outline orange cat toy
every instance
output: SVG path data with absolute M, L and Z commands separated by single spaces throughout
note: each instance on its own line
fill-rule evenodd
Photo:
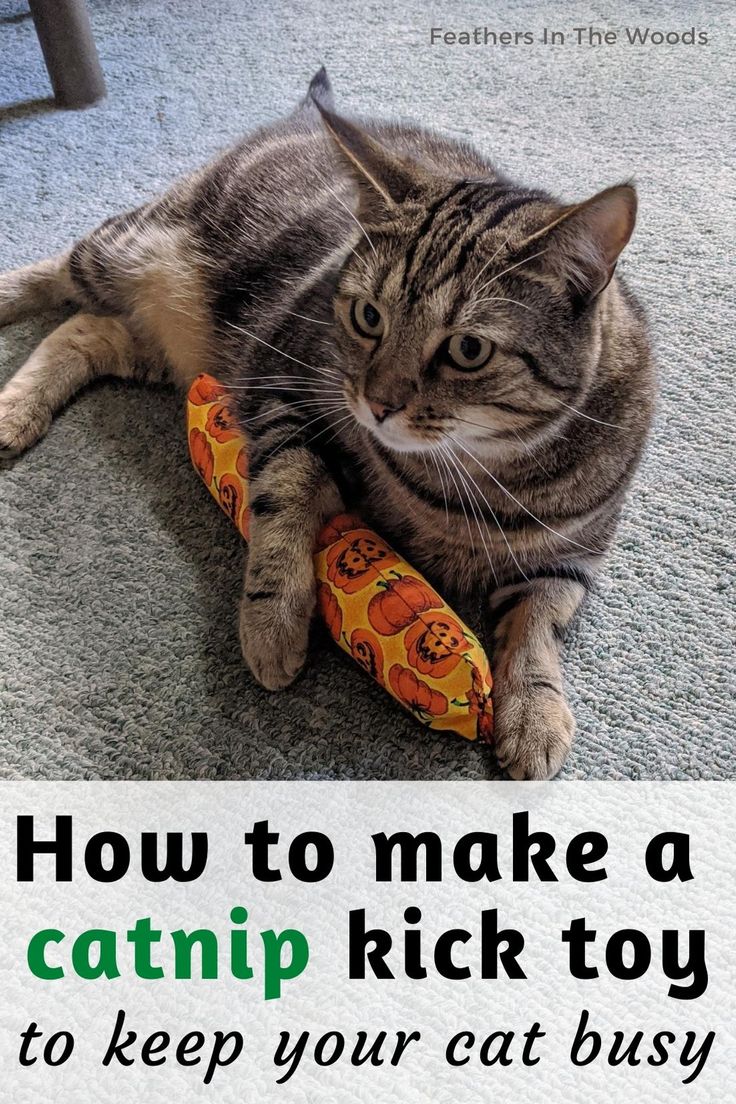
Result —
M 470 740 L 491 741 L 493 731 L 492 680 L 488 658 L 476 638 L 425 579 L 354 515 L 340 515 L 332 519 L 319 534 L 314 560 L 319 610 L 335 642 L 426 727 L 456 733 Z M 204 373 L 195 379 L 188 396 L 188 440 L 192 461 L 210 492 L 247 541 L 249 532 L 247 441 L 231 419 L 226 388 Z

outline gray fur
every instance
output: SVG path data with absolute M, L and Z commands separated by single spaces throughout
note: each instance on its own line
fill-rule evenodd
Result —
M 281 123 L 260 130 L 160 199 L 100 226 L 64 256 L 0 277 L 0 323 L 69 299 L 81 311 L 46 339 L 0 395 L 0 451 L 17 452 L 38 440 L 61 405 L 96 375 L 170 377 L 184 388 L 200 370 L 212 371 L 233 389 L 236 417 L 251 439 L 253 526 L 240 615 L 244 658 L 264 686 L 287 686 L 303 664 L 314 601 L 312 546 L 321 524 L 344 505 L 357 509 L 448 594 L 486 595 L 493 633 L 498 756 L 514 777 L 547 778 L 560 769 L 575 725 L 564 699 L 559 659 L 562 638 L 607 550 L 650 423 L 655 388 L 644 320 L 634 298 L 613 272 L 634 225 L 636 195 L 629 184 L 610 189 L 584 204 L 564 206 L 544 192 L 516 187 L 472 149 L 415 127 L 373 122 L 355 124 L 335 114 L 329 80 L 322 69 L 300 108 Z M 494 354 L 479 371 L 460 371 L 447 360 L 451 334 L 473 335 Z M 359 335 L 352 322 L 355 300 L 378 304 L 385 328 L 380 340 Z

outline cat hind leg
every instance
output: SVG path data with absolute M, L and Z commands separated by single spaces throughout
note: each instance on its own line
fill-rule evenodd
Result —
M 0 327 L 50 309 L 59 307 L 69 302 L 78 303 L 78 291 L 75 287 L 69 271 L 69 253 L 64 253 L 0 274 Z
M 27 449 L 45 435 L 55 414 L 81 389 L 93 380 L 105 376 L 127 379 L 134 376 L 136 368 L 135 344 L 129 330 L 119 318 L 79 313 L 63 323 L 44 339 L 22 366 L 0 391 L 0 457 L 11 457 Z

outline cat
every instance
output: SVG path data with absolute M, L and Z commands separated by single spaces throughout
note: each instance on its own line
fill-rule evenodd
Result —
M 637 466 L 653 412 L 655 375 L 642 308 L 613 270 L 634 229 L 637 201 L 632 184 L 618 184 L 581 203 L 562 204 L 544 191 L 516 186 L 471 147 L 414 125 L 352 120 L 338 114 L 324 68 L 312 79 L 307 96 L 286 120 L 264 127 L 151 203 L 109 220 L 65 253 L 0 276 L 0 323 L 68 302 L 78 311 L 45 339 L 0 393 L 0 448 L 6 456 L 28 448 L 45 433 L 55 412 L 87 382 L 104 375 L 147 381 L 172 380 L 185 389 L 199 372 L 210 371 L 232 389 L 235 418 L 250 437 L 252 532 L 245 565 L 239 629 L 244 657 L 255 678 L 270 690 L 288 686 L 303 666 L 315 601 L 312 549 L 324 520 L 347 508 L 357 510 L 447 594 L 483 599 L 491 623 L 497 756 L 512 778 L 547 779 L 559 770 L 571 746 L 575 723 L 563 690 L 560 656 L 563 638 L 612 541 L 626 489 Z

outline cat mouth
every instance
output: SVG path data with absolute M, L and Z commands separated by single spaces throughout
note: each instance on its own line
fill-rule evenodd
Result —
M 437 434 L 430 435 L 412 424 L 403 411 L 392 415 L 379 422 L 372 413 L 366 401 L 362 399 L 353 399 L 349 404 L 356 421 L 374 437 L 384 447 L 402 453 L 423 452 L 428 450 L 437 439 Z

